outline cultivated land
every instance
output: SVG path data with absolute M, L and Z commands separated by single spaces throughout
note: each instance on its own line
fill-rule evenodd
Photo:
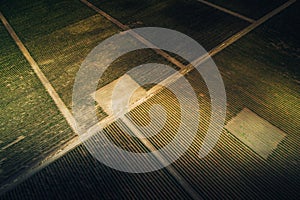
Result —
M 23 169 L 27 168 L 41 156 L 45 155 L 51 150 L 56 148 L 73 136 L 73 133 L 63 117 L 59 112 L 54 103 L 45 90 L 29 65 L 24 58 L 12 39 L 11 39 L 3 26 L 0 26 L 1 50 L 1 72 L 1 79 L 0 92 L 1 98 L 0 115 L 1 131 L 0 154 L 1 159 L 0 181 L 2 186 L 4 181 L 17 174 Z M 20 135 L 25 137 L 18 142 L 14 143 Z
M 227 14 L 193 0 L 190 1 L 176 0 L 151 1 L 143 0 L 138 3 L 133 0 L 126 1 L 118 0 L 116 1 L 90 1 L 100 8 L 125 24 L 132 28 L 148 26 L 170 28 L 181 32 L 191 37 L 197 41 L 208 51 L 210 50 L 232 35 L 248 25 L 249 23 L 240 19 Z
M 1 120 L 2 137 L 1 142 L 1 171 L 1 179 L 2 185 L 17 175 L 45 157 L 49 151 L 54 149 L 75 136 L 65 121 L 41 84 L 3 26 L 1 26 L 1 50 L 3 61 L 1 66 L 3 85 L 1 108 L 3 110 Z M 71 96 L 74 79 L 81 63 L 90 50 L 107 37 L 119 32 L 116 26 L 77 1 L 55 2 L 37 1 L 30 4 L 19 2 L 15 4 L 2 4 L 1 11 L 8 16 L 8 20 L 45 75 L 68 107 L 71 108 Z M 126 55 L 117 60 L 104 75 L 99 87 L 110 82 L 123 74 L 131 68 L 144 63 L 155 61 L 168 64 L 163 58 L 158 56 L 151 49 Z M 26 137 L 14 145 L 18 137 Z M 73 13 L 71 16 L 64 17 L 65 12 Z M 98 117 L 103 118 L 106 113 L 100 112 Z M 67 11 L 61 8 L 67 6 Z M 48 15 L 50 7 L 52 11 Z M 23 64 L 27 67 L 25 71 Z M 47 27 L 43 22 L 47 22 Z
M 241 14 L 254 19 L 258 19 L 267 13 L 286 2 L 285 0 L 262 0 L 264 1 L 258 0 L 245 0 L 241 2 L 242 1 L 234 0 L 229 2 L 225 2 L 221 0 L 211 0 L 207 1 L 210 2 Z
M 208 198 L 226 197 L 271 199 L 278 198 L 294 198 L 298 195 L 296 189 L 299 184 L 299 145 L 300 139 L 298 133 L 300 129 L 299 84 L 299 46 L 297 27 L 291 21 L 296 21 L 297 3 L 285 10 L 213 57 L 223 77 L 228 99 L 227 122 L 246 107 L 287 134 L 285 138 L 267 159 L 262 158 L 225 129 L 219 141 L 210 155 L 203 159 L 198 159 L 198 153 L 205 135 L 210 115 L 210 101 L 206 86 L 199 75 L 195 70 L 186 75 L 198 96 L 201 115 L 198 132 L 193 144 L 186 154 L 179 159 L 172 165 L 201 196 Z M 154 198 L 187 198 L 188 194 L 167 169 L 145 174 L 128 174 L 113 170 L 96 161 L 87 151 L 84 146 L 80 145 L 50 165 L 5 194 L 3 198 L 70 198 L 74 199 L 91 198 L 118 198 L 128 196 L 142 198 L 146 196 Z M 5 14 L 45 74 L 70 109 L 72 87 L 75 74 L 82 60 L 91 49 L 104 39 L 122 30 L 81 3 L 68 0 L 68 8 L 74 10 L 64 16 L 59 3 L 50 4 L 51 8 L 56 8 L 55 13 L 44 20 L 52 22 L 42 30 L 41 22 L 28 19 L 27 23 L 38 28 L 28 30 L 21 22 L 22 16 L 12 18 L 25 10 L 34 9 L 34 4 L 19 4 L 11 8 L 20 8 L 11 15 L 7 6 L 0 6 L 0 10 Z M 118 1 L 91 1 L 101 9 L 130 27 L 159 26 L 175 29 L 192 37 L 209 50 L 248 25 L 249 23 L 195 1 L 149 1 L 122 0 Z M 27 92 L 31 94 L 33 83 L 22 90 L 13 89 L 13 93 L 4 86 L 2 90 L 8 93 L 2 97 L 21 99 L 17 105 L 28 106 L 22 109 L 27 112 L 28 134 L 35 132 L 40 133 L 44 126 L 31 123 L 37 118 L 29 119 L 36 112 L 41 116 L 45 115 L 43 122 L 49 125 L 48 131 L 55 127 L 68 132 L 55 132 L 55 140 L 45 139 L 48 146 L 59 145 L 60 137 L 71 138 L 71 132 L 33 73 L 3 28 L 0 33 L 4 38 L 5 46 L 3 63 L 4 69 L 19 70 L 10 72 L 3 70 L 3 79 L 12 76 L 11 84 L 20 87 L 25 82 L 15 76 L 19 73 L 21 77 L 28 70 L 40 89 L 33 92 L 40 91 L 50 103 L 43 103 L 45 111 L 33 109 L 37 106 L 41 106 L 39 101 L 35 104 L 24 104 Z M 129 113 L 137 119 L 146 119 L 140 123 L 147 123 L 148 119 L 147 111 L 153 104 L 162 102 L 168 112 L 168 122 L 160 134 L 149 139 L 156 148 L 160 148 L 172 140 L 176 133 L 180 113 L 176 112 L 178 104 L 174 96 L 168 90 L 164 90 Z M 151 51 L 138 51 L 124 56 L 114 63 L 99 84 L 100 87 L 119 77 L 129 69 L 140 64 L 154 61 L 164 63 L 169 63 Z M 148 151 L 140 141 L 121 131 L 118 122 L 107 127 L 105 132 L 115 144 L 129 151 L 140 152 Z M 227 8 L 252 18 L 257 19 L 284 2 L 271 3 L 267 0 L 255 3 L 249 1 L 250 8 L 237 2 L 228 4 Z M 12 155 L 10 161 L 18 171 L 23 165 L 23 155 L 30 151 L 21 142 L 28 141 L 28 146 L 38 142 L 43 138 L 36 134 L 29 141 L 27 136 L 22 141 L 6 149 Z M 7 138 L 0 145 L 5 146 L 23 134 L 22 129 L 8 119 L 7 111 L 3 117 L 3 128 L 13 127 L 6 132 Z M 4 179 L 12 175 L 7 171 L 3 171 Z M 14 108 L 13 113 L 18 116 L 19 109 Z M 52 117 L 50 110 L 61 118 Z M 17 149 L 18 154 L 13 151 L 19 146 L 25 150 Z M 40 152 L 29 156 L 40 157 Z M 43 1 L 42 6 L 50 5 Z M 12 137 L 12 132 L 19 133 Z M 5 157 L 8 153 L 1 152 Z M 100 117 L 106 114 L 101 112 Z M 220 2 L 213 0 L 209 2 Z

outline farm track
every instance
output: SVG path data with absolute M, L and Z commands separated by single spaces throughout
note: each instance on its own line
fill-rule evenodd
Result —
M 299 183 L 290 177 L 297 172 L 297 165 L 291 164 L 297 160 L 297 153 L 299 140 L 296 133 L 300 123 L 292 116 L 299 116 L 299 113 L 291 108 L 294 101 L 297 106 L 297 101 L 299 94 L 292 89 L 297 86 L 290 80 L 282 80 L 270 77 L 257 83 L 260 87 L 265 88 L 272 87 L 271 91 L 275 94 L 279 94 L 278 100 L 270 103 L 270 99 L 264 96 L 263 90 L 256 90 L 256 87 L 248 87 L 247 83 L 251 82 L 257 75 L 248 70 L 246 66 L 240 73 L 238 71 L 242 65 L 238 66 L 237 69 L 226 60 L 231 54 L 245 53 L 245 57 L 241 56 L 242 60 L 247 60 L 247 51 L 244 52 L 243 41 L 227 49 L 214 57 L 219 66 L 228 89 L 229 97 L 232 101 L 229 110 L 229 119 L 238 113 L 245 105 L 259 113 L 265 118 L 283 128 L 290 136 L 271 157 L 271 159 L 266 162 L 257 157 L 257 155 L 229 134 L 225 132 L 211 156 L 210 156 L 202 162 L 195 159 L 197 151 L 200 147 L 201 141 L 203 137 L 204 130 L 199 130 L 199 137 L 191 148 L 191 152 L 176 162 L 173 167 L 179 171 L 181 175 L 187 178 L 189 183 L 197 190 L 202 192 L 205 197 L 217 198 L 223 196 L 229 197 L 236 196 L 234 197 L 272 198 L 280 196 L 285 189 L 291 190 L 294 188 L 275 188 L 276 192 L 271 197 L 270 193 L 276 183 L 281 183 L 288 186 Z M 156 138 L 151 142 L 158 147 L 162 146 L 172 138 L 172 134 L 166 138 Z M 67 159 L 74 160 L 80 163 L 79 159 L 88 160 L 86 164 L 95 161 L 87 156 L 82 157 L 81 152 Z M 281 117 L 280 109 L 284 109 L 289 112 L 287 116 L 290 121 Z M 52 171 L 51 166 L 63 162 L 61 166 L 66 166 L 66 163 L 60 159 L 45 169 Z M 19 188 L 6 195 L 18 196 L 18 192 L 22 192 L 22 183 L 20 189 Z M 203 111 L 209 111 L 209 101 L 205 101 Z M 242 77 L 244 72 L 248 76 L 244 79 L 233 80 L 232 77 Z M 134 194 L 140 189 L 148 190 L 150 186 L 140 187 L 136 188 Z M 291 102 L 285 102 L 281 105 L 281 99 L 292 98 Z M 264 70 L 268 70 L 269 67 L 258 61 L 254 64 L 259 64 L 265 67 Z M 88 177 L 96 173 L 93 169 L 89 169 L 89 173 Z M 124 194 L 128 194 L 128 190 L 123 193 L 114 194 L 121 197 Z M 69 175 L 65 181 L 72 181 L 73 176 Z M 157 186 L 162 189 L 156 192 L 161 192 L 167 189 L 162 186 Z M 213 192 L 221 189 L 224 193 L 218 194 Z M 236 185 L 241 184 L 237 180 L 244 180 L 238 189 Z M 94 187 L 92 191 L 96 194 L 99 189 Z M 37 173 L 39 177 L 43 177 L 43 171 Z M 170 197 L 177 194 L 166 193 L 166 196 Z M 59 192 L 63 192 L 54 187 L 52 191 Z M 288 170 L 281 168 L 288 164 Z M 294 193 L 290 193 L 290 197 L 296 197 Z M 190 174 L 200 174 L 199 176 L 190 176 Z M 181 199 L 187 194 L 183 191 Z M 260 174 L 263 178 L 258 178 L 256 174 Z M 243 150 L 243 152 L 236 150 L 237 147 Z M 59 174 L 57 167 L 54 174 Z M 84 148 L 80 146 L 73 151 Z M 197 89 L 201 92 L 205 87 Z M 271 73 L 276 77 L 276 71 Z M 231 164 L 225 161 L 231 159 Z M 69 152 L 62 159 L 69 156 Z M 285 155 L 290 156 L 287 161 Z M 133 179 L 140 177 L 132 176 Z M 114 187 L 118 186 L 113 182 Z M 77 192 L 72 189 L 75 195 Z M 240 99 L 237 103 L 234 101 Z

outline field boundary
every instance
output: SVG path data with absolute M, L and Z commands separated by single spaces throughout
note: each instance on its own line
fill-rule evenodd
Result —
M 104 17 L 111 22 L 120 28 L 124 31 L 129 31 L 128 33 L 144 44 L 150 48 L 154 48 L 152 49 L 158 54 L 181 69 L 185 69 L 185 65 L 184 65 L 175 58 L 171 56 L 167 53 L 164 51 L 160 49 L 150 42 L 133 31 L 126 25 L 122 23 L 110 15 L 105 12 L 86 0 L 80 0 L 81 2 L 90 8 L 95 11 L 99 14 Z
M 250 18 L 238 13 L 225 8 L 209 2 L 208 1 L 200 0 L 196 0 L 199 2 L 207 5 L 208 6 L 212 7 L 221 11 L 225 13 L 229 14 L 233 16 L 241 19 L 251 23 L 254 23 L 255 21 L 254 19 Z
M 297 1 L 295 0 L 290 0 L 285 3 L 268 13 L 241 31 L 232 36 L 216 47 L 209 52 L 210 55 L 212 56 L 218 53 L 241 38 L 259 26 L 268 20 L 282 11 Z
M 30 65 L 35 74 L 38 78 L 44 87 L 65 119 L 73 131 L 76 134 L 75 120 L 73 116 L 54 88 L 53 87 L 36 62 L 32 57 L 29 52 L 25 46 L 19 38 L 16 33 L 12 27 L 1 12 L 0 13 L 0 19 L 9 34 L 14 41 L 23 55 Z M 38 171 L 34 169 L 40 169 L 42 168 L 36 166 L 40 166 L 42 162 L 37 163 L 39 164 L 34 163 L 32 167 L 31 167 L 27 170 L 19 175 L 15 176 L 14 176 L 1 186 L 0 191 L 0 195 L 2 194 L 14 185 L 20 182 L 33 173 L 31 172 L 34 171 Z M 22 140 L 25 138 L 19 137 L 16 141 Z M 43 160 L 43 155 L 42 157 L 40 160 Z M 15 143 L 13 143 L 9 145 L 13 145 Z
M 46 90 L 56 105 L 59 110 L 62 114 L 74 132 L 76 133 L 75 124 L 75 120 L 73 116 L 67 107 L 58 94 L 44 74 L 36 62 L 32 57 L 29 52 L 25 46 L 19 38 L 14 30 L 8 22 L 1 12 L 0 13 L 0 18 L 3 24 L 13 40 L 14 40 L 16 44 L 32 68 L 36 75 L 39 79 Z
M 55 102 L 57 106 L 59 105 L 62 110 L 67 121 L 71 127 L 75 132 L 75 121 L 72 115 L 43 73 L 42 72 L 37 64 L 31 56 L 26 48 L 23 44 L 7 21 L 4 17 L 0 11 L 1 21 L 5 26 L 7 30 L 13 38 L 16 43 L 23 54 L 34 70 L 48 92 Z M 4 193 L 35 173 L 39 171 L 47 166 L 81 144 L 82 142 L 77 135 L 69 141 L 62 145 L 59 149 L 49 153 L 47 157 L 40 162 L 24 172 L 14 180 L 9 183 L 5 184 L 0 189 L 0 195 Z M 242 30 L 229 38 L 208 52 L 210 53 L 197 59 L 192 63 L 196 63 L 203 62 L 209 56 L 215 55 L 241 38 L 283 10 L 288 7 L 292 4 L 296 2 L 296 0 L 290 0 L 285 3 L 267 14 Z M 89 2 L 85 0 L 79 0 L 113 23 L 119 27 L 124 30 L 130 30 L 128 27 L 106 13 L 95 6 Z M 186 66 L 180 63 L 181 73 L 184 74 L 190 72 L 194 67 L 190 64 Z M 151 90 L 153 92 L 151 96 L 161 90 L 157 89 Z M 169 56 L 168 60 L 173 58 L 166 53 L 165 56 Z M 132 31 L 131 32 L 143 39 L 142 37 Z M 153 49 L 153 45 L 149 44 Z M 143 100 L 147 101 L 147 98 Z M 178 65 L 173 62 L 173 64 Z M 58 103 L 57 105 L 56 100 Z

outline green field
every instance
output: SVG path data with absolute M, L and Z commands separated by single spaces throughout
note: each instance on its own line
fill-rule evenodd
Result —
M 0 93 L 1 97 L 0 116 L 0 128 L 1 132 L 0 153 L 1 162 L 0 173 L 0 180 L 1 184 L 12 176 L 17 175 L 22 169 L 26 169 L 33 163 L 38 161 L 39 157 L 47 154 L 47 152 L 56 148 L 73 136 L 72 131 L 56 107 L 54 103 L 36 76 L 33 71 L 16 46 L 2 25 L 0 26 L 1 50 L 0 68 L 1 78 Z M 16 140 L 20 136 L 26 137 L 14 145 L 7 147 L 11 143 Z
M 30 167 L 44 158 L 50 150 L 55 149 L 75 135 L 65 121 L 28 64 L 8 34 L 3 26 L 1 26 L 1 78 L 4 83 L 1 88 L 1 94 L 2 98 L 1 105 L 1 145 L 5 150 L 1 151 L 1 182 L 4 183 Z M 7 18 L 21 39 L 48 79 L 67 106 L 71 109 L 71 98 L 74 79 L 81 63 L 90 50 L 104 39 L 120 31 L 114 24 L 96 14 L 81 3 L 74 1 L 57 2 L 37 1 L 30 4 L 19 2 L 15 4 L 7 3 L 1 5 L 1 11 L 8 16 Z M 154 61 L 168 63 L 163 58 L 158 56 L 152 51 L 141 50 L 124 56 L 117 60 L 104 75 L 99 87 L 119 77 L 129 69 L 140 64 Z M 20 136 L 25 136 L 23 140 L 8 148 L 4 148 Z M 66 12 L 73 13 L 66 18 L 62 13 Z M 69 10 L 62 9 L 62 5 L 67 6 Z M 100 117 L 106 116 L 104 113 L 100 113 Z M 44 12 L 38 12 L 34 9 L 40 10 Z M 47 20 L 47 25 L 42 22 Z M 48 15 L 50 7 L 52 11 Z
M 58 147 L 75 136 L 67 123 L 44 88 L 19 50 L 1 24 L 1 84 L 1 134 L 1 155 L 1 183 L 4 183 L 38 162 Z M 88 36 L 80 33 L 82 27 L 82 23 L 87 26 L 92 26 L 95 30 L 104 29 L 108 32 L 97 37 L 95 42 L 102 40 L 117 31 L 107 20 L 103 25 L 97 26 L 93 26 L 99 21 L 104 19 L 91 16 L 93 12 L 89 9 L 82 6 L 82 4 L 76 1 L 55 2 L 39 1 L 28 3 L 19 1 L 16 3 L 7 3 L 1 4 L 0 9 L 4 15 L 9 15 L 8 19 L 11 24 L 33 57 L 42 68 L 46 76 L 56 88 L 55 88 L 60 94 L 64 93 L 63 99 L 71 93 L 71 85 L 79 64 L 86 54 L 90 51 L 92 47 L 84 44 L 80 45 L 80 41 L 84 41 Z M 69 35 L 77 39 L 79 45 L 70 46 Z M 20 136 L 24 136 L 24 139 L 13 145 L 10 145 Z M 71 12 L 73 15 L 64 16 L 65 11 Z M 70 23 L 74 23 L 73 29 Z M 73 54 L 68 55 L 72 50 Z M 77 47 L 77 51 L 73 50 Z
M 200 195 L 206 198 L 268 199 L 283 198 L 294 198 L 298 196 L 300 152 L 299 142 L 300 118 L 299 30 L 294 22 L 300 18 L 297 14 L 299 5 L 295 3 L 213 57 L 221 73 L 226 88 L 227 100 L 227 122 L 237 115 L 245 107 L 281 130 L 287 135 L 279 145 L 267 158 L 263 158 L 225 129 L 218 143 L 211 153 L 205 159 L 199 159 L 198 154 L 209 124 L 211 104 L 207 87 L 198 73 L 194 70 L 185 76 L 193 87 L 200 104 L 200 119 L 198 133 L 189 151 L 172 165 Z M 74 136 L 71 130 L 27 62 L 1 24 L 0 29 L 1 53 L 0 64 L 1 82 L 0 89 L 1 101 L 0 128 L 1 132 L 0 147 L 0 186 L 40 160 L 45 155 Z M 0 6 L 0 11 L 4 14 L 44 73 L 69 109 L 71 109 L 71 98 L 74 79 L 81 63 L 90 50 L 102 41 L 112 35 L 121 32 L 120 28 L 79 1 L 33 1 L 29 3 L 25 1 L 5 1 Z M 3 195 L 3 199 L 105 199 L 129 197 L 140 199 L 147 197 L 157 199 L 186 199 L 190 197 L 180 184 L 166 169 L 144 174 L 133 174 L 120 172 L 105 166 L 93 158 L 82 144 Z M 231 36 L 245 28 L 249 23 L 193 0 L 128 0 L 98 1 L 94 0 L 90 2 L 131 28 L 153 26 L 169 28 L 182 32 L 196 40 L 209 51 Z M 175 136 L 181 114 L 175 111 L 178 106 L 176 99 L 168 90 L 164 90 L 129 113 L 137 120 L 143 119 L 142 124 L 149 120 L 147 112 L 152 105 L 159 103 L 164 105 L 168 112 L 168 123 L 160 133 L 148 140 L 157 148 L 162 148 Z M 151 50 L 140 50 L 122 56 L 109 67 L 99 83 L 99 88 L 109 83 L 137 65 L 154 62 L 172 65 Z M 227 3 L 217 0 L 210 1 L 252 18 L 257 19 L 285 2 L 281 0 L 272 1 L 234 1 Z M 148 151 L 137 138 L 130 137 L 115 123 L 106 128 L 106 133 L 115 144 L 126 150 L 135 152 Z M 24 140 L 5 148 L 20 136 L 24 136 Z M 100 110 L 100 118 L 106 117 L 105 113 Z
M 51 1 L 45 0 L 34 0 L 29 3 L 25 0 L 15 1 L 3 0 L 0 6 L 2 14 L 8 18 L 8 20 L 18 34 L 18 35 L 23 42 L 28 42 L 44 36 L 58 30 L 91 16 L 95 13 L 86 7 L 85 9 L 79 1 L 71 0 L 66 0 L 62 1 L 58 0 Z

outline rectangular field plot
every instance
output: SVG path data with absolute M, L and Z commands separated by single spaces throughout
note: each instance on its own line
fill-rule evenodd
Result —
M 298 152 L 300 151 L 299 142 L 300 112 L 299 101 L 300 97 L 299 90 L 299 70 L 297 70 L 299 59 L 297 55 L 298 50 L 295 46 L 297 43 L 296 35 L 300 32 L 291 26 L 289 30 L 293 30 L 296 32 L 284 37 L 281 33 L 290 22 L 291 17 L 295 17 L 293 13 L 296 13 L 297 7 L 293 5 L 281 13 L 224 50 L 218 54 L 214 56 L 214 60 L 221 71 L 226 88 L 228 107 L 228 120 L 239 113 L 245 107 L 247 107 L 275 126 L 280 128 L 287 135 L 268 158 L 267 162 L 280 171 L 291 180 L 297 178 L 293 175 L 300 172 L 298 167 L 300 159 Z
M 245 0 L 241 1 L 237 0 L 228 1 L 216 0 L 206 0 L 209 2 L 228 9 L 251 18 L 258 19 L 269 12 L 276 8 L 287 1 L 288 0 Z
M 298 8 L 292 6 L 284 11 L 250 33 L 215 56 L 214 60 L 222 73 L 228 93 L 238 98 L 242 98 L 244 102 L 238 105 L 238 101 L 232 99 L 228 106 L 238 108 L 235 112 L 236 115 L 243 107 L 242 105 L 249 104 L 246 106 L 252 110 L 260 109 L 259 115 L 268 115 L 272 120 L 276 126 L 289 131 L 283 131 L 296 134 L 299 124 L 298 116 L 300 115 L 299 109 L 299 87 L 297 83 L 299 80 L 299 74 L 298 65 L 299 61 L 296 35 L 299 31 L 294 28 L 289 29 L 292 33 L 288 36 L 283 36 L 281 32 L 285 30 L 286 24 L 289 24 L 288 19 L 293 16 Z M 250 103 L 255 107 L 249 107 Z
M 0 29 L 1 46 L 0 47 L 1 54 L 0 65 L 0 94 L 1 98 L 0 109 L 0 130 L 1 134 L 0 149 L 0 186 L 9 178 L 17 174 L 31 165 L 32 163 L 37 161 L 38 157 L 45 155 L 52 149 L 56 148 L 74 135 L 68 125 L 52 100 L 15 44 L 1 24 Z
M 78 21 L 56 30 L 53 32 L 39 37 L 25 43 L 25 45 L 52 85 L 67 106 L 71 109 L 71 98 L 74 80 L 77 72 L 82 62 L 89 52 L 102 41 L 107 38 L 120 31 L 115 25 L 100 15 L 96 14 L 92 16 Z M 157 62 L 169 64 L 162 56 L 157 55 L 154 51 L 148 50 L 139 50 L 125 55 L 116 60 L 103 75 L 99 83 L 99 88 L 111 82 L 121 76 L 131 68 L 147 62 Z M 20 24 L 14 23 L 12 25 L 17 31 Z M 90 10 L 87 6 L 81 4 L 83 10 L 87 9 Z M 63 15 L 62 17 L 57 17 L 57 20 L 64 21 Z M 76 21 L 77 16 L 72 16 L 74 17 L 73 21 Z M 22 34 L 22 32 L 17 32 L 17 34 Z M 36 30 L 29 30 L 33 32 Z
M 189 196 L 180 186 L 165 170 L 161 170 L 149 173 L 137 173 L 139 174 L 121 172 L 110 168 L 102 164 L 94 158 L 90 154 L 83 145 L 81 145 L 67 154 L 63 157 L 28 179 L 17 187 L 3 195 L 2 198 L 13 199 L 23 199 L 25 194 L 30 199 L 36 199 L 51 198 L 56 199 L 60 198 L 71 199 L 117 199 L 129 196 L 132 198 L 141 199 L 145 197 L 156 199 L 189 199 Z M 49 188 L 45 185 L 46 181 L 51 187 Z M 37 192 L 27 192 L 33 190 Z M 131 150 L 136 147 L 132 146 Z
M 299 34 L 289 20 L 295 15 L 297 8 L 293 5 L 280 14 L 227 48 L 213 57 L 222 75 L 226 89 L 228 107 L 227 108 L 227 121 L 239 113 L 244 107 L 248 107 L 264 119 L 282 130 L 286 136 L 282 138 L 265 161 L 230 133 L 223 132 L 217 144 L 209 155 L 203 160 L 196 159 L 206 133 L 205 128 L 207 121 L 203 121 L 199 127 L 199 131 L 195 141 L 188 152 L 172 165 L 194 186 L 205 193 L 210 197 L 218 197 L 221 193 L 231 197 L 238 193 L 240 198 L 261 197 L 266 193 L 268 198 L 285 198 L 287 191 L 291 191 L 288 195 L 294 196 L 297 190 L 289 185 L 291 181 L 298 181 L 295 175 L 299 173 L 299 141 L 300 113 L 299 102 L 300 96 L 297 81 L 293 77 L 299 62 L 295 48 L 296 41 L 294 36 Z M 271 44 L 272 40 L 293 44 L 286 48 L 279 48 Z M 206 116 L 210 112 L 209 103 L 202 101 L 201 109 L 206 111 L 200 116 Z M 205 86 L 198 84 L 196 89 L 197 94 L 204 93 L 202 99 L 206 99 Z M 196 84 L 200 77 L 193 71 L 187 75 Z M 286 37 L 282 37 L 281 31 L 287 27 L 294 32 Z M 159 143 L 164 140 L 153 141 Z
M 276 127 L 254 113 L 250 109 L 244 108 L 239 114 L 228 122 L 225 128 L 229 131 L 259 155 L 265 159 L 267 159 L 274 149 L 276 149 L 279 143 L 283 140 L 286 135 L 285 133 Z
M 110 22 L 104 19 L 99 14 L 58 31 L 39 39 L 34 42 L 27 43 L 28 48 L 46 76 L 49 80 L 67 106 L 71 108 L 71 97 L 76 74 L 82 62 L 91 50 L 103 40 L 119 31 Z M 154 62 L 167 64 L 172 66 L 169 62 L 162 57 L 151 50 L 137 50 L 124 55 L 114 61 L 107 69 L 99 79 L 98 89 L 118 78 L 132 68 L 141 64 Z M 89 22 L 91 28 L 85 32 L 76 34 L 70 33 L 70 30 L 75 31 L 88 26 Z M 40 50 L 46 47 L 49 47 L 42 51 Z
M 109 115 L 113 115 L 114 111 L 112 107 L 113 103 L 116 106 L 120 105 L 123 101 L 123 97 L 129 92 L 127 91 L 132 91 L 131 89 L 139 88 L 138 90 L 134 92 L 130 99 L 129 105 L 130 103 L 130 105 L 146 96 L 146 90 L 140 87 L 140 85 L 128 75 L 126 74 L 124 75 L 118 79 L 102 87 L 93 94 L 92 95 L 100 107 Z M 113 102 L 113 92 L 118 83 L 122 80 L 123 81 L 121 86 L 122 88 L 119 92 L 114 94 L 114 99 L 117 100 Z
M 76 74 L 82 62 L 89 52 L 100 42 L 113 34 L 118 32 L 118 30 L 112 23 L 98 15 L 93 16 L 67 26 L 50 34 L 38 38 L 31 42 L 25 43 L 26 46 L 37 63 L 54 88 L 68 107 L 70 108 L 73 85 Z
M 40 37 L 51 33 L 64 27 L 93 15 L 94 13 L 93 11 L 87 8 L 83 7 L 81 1 L 71 0 L 62 0 L 64 1 L 56 0 L 33 0 L 29 2 L 25 0 L 16 0 L 12 1 L 8 0 L 1 1 L 0 9 L 3 14 L 15 30 L 20 38 L 23 42 L 27 42 L 36 39 Z
M 296 2 L 280 13 L 269 20 L 259 28 L 255 29 L 251 35 L 248 35 L 250 39 L 259 41 L 264 48 L 261 48 L 260 52 L 263 52 L 263 56 L 260 56 L 259 59 L 271 65 L 274 70 L 282 74 L 283 76 L 291 78 L 300 81 L 300 72 L 299 67 L 300 59 L 299 55 L 300 51 L 299 44 L 300 43 L 299 36 L 299 25 L 295 24 L 295 22 L 300 21 L 300 15 L 297 14 L 299 11 L 300 2 Z
M 140 1 L 134 0 L 122 1 L 124 0 L 102 1 L 98 1 L 94 0 L 90 1 L 98 7 L 123 23 L 130 26 L 131 28 L 152 26 L 155 27 L 162 27 L 176 30 L 185 34 L 191 37 L 197 41 L 208 51 L 213 48 L 232 35 L 248 25 L 248 23 L 242 20 L 193 0 L 186 1 L 182 0 L 168 0 L 158 1 L 156 0 L 152 1 L 144 0 Z

